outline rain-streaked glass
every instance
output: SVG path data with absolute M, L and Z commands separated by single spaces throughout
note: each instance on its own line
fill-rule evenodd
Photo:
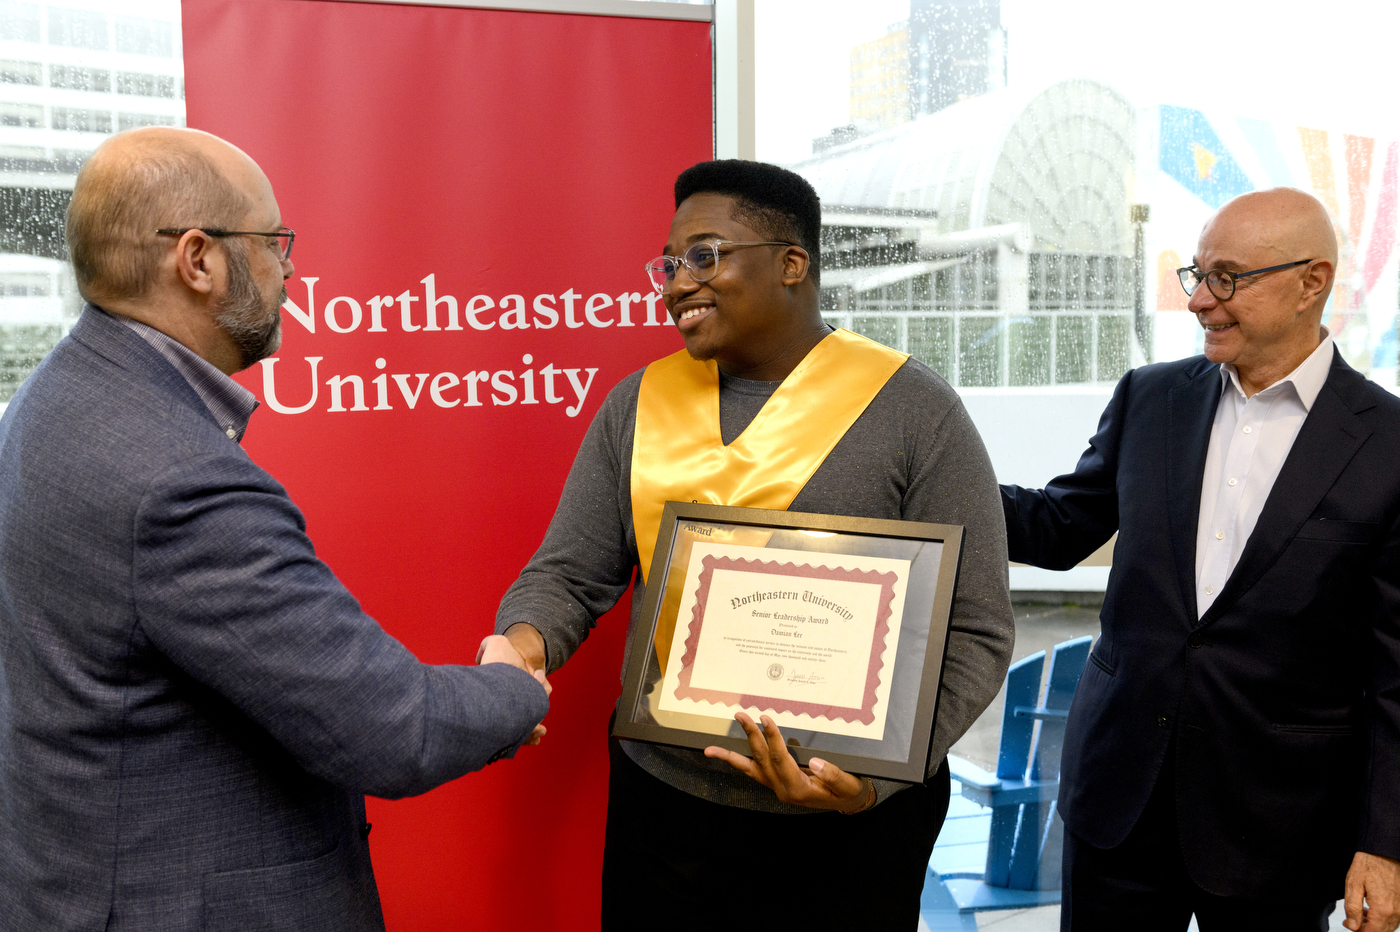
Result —
M 150 125 L 181 126 L 185 119 L 179 0 L 125 0 L 120 5 L 87 2 L 55 3 L 42 0 L 0 0 L 0 408 L 76 320 L 82 305 L 70 267 L 63 235 L 64 217 L 78 169 L 105 136 L 121 130 Z

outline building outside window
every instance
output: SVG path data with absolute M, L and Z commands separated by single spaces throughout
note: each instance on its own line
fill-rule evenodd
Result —
M 184 124 L 183 77 L 177 0 L 68 0 L 60 3 L 0 0 L 0 231 L 0 405 L 9 400 L 20 383 L 75 322 L 81 304 L 67 261 L 61 226 L 78 168 L 104 138 L 114 132 L 140 126 Z
M 1400 6 L 1342 5 L 1314 19 L 1303 37 L 1266 0 L 1224 0 L 1211 10 L 1218 22 L 1250 23 L 1250 41 L 1233 43 L 1225 57 L 1209 43 L 1182 42 L 1159 6 L 1095 0 L 1048 4 L 1034 0 L 867 0 L 858 6 L 830 0 L 756 0 L 757 157 L 793 168 L 813 182 L 823 201 L 822 313 L 828 321 L 914 355 L 954 385 L 981 434 L 1000 480 L 1035 487 L 1073 468 L 1118 380 L 1131 367 L 1200 353 L 1203 339 L 1174 269 L 1191 263 L 1200 229 L 1213 210 L 1240 193 L 1284 184 L 1314 193 L 1330 211 L 1341 248 L 1337 279 L 1323 319 L 1348 363 L 1389 389 L 1397 390 L 1397 306 L 1400 302 L 1397 202 L 1400 198 L 1400 59 L 1391 48 L 1400 29 Z M 1107 565 L 1056 573 L 1013 567 L 1013 589 L 1103 589 Z M 1302 48 L 1330 64 L 1326 79 L 1295 65 L 1288 48 Z
M 1397 66 L 1387 46 L 1398 12 L 1378 6 L 1340 8 L 1318 22 L 1317 53 L 1345 48 L 1331 83 L 1308 79 L 1273 51 L 1295 41 L 1262 1 L 1229 0 L 1217 12 L 1262 28 L 1265 39 L 1237 48 L 1225 64 L 1163 30 L 1157 10 L 1088 0 L 1052 6 L 1021 0 L 908 0 L 849 5 L 758 0 L 758 156 L 792 166 L 815 184 L 827 209 L 823 308 L 829 319 L 921 357 L 960 389 L 1110 386 L 1131 366 L 1198 352 L 1200 338 L 1172 269 L 1188 263 L 1201 225 L 1210 212 L 1238 193 L 1276 185 L 1298 186 L 1317 195 L 1333 214 L 1343 254 L 1326 322 L 1350 363 L 1390 388 L 1396 384 L 1396 144 L 1400 131 L 1392 106 Z M 835 76 L 848 75 L 844 113 Z M 788 107 L 795 86 L 809 106 Z

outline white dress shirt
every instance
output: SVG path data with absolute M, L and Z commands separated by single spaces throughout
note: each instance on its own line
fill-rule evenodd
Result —
M 1320 345 L 1287 377 L 1246 399 L 1235 367 L 1227 363 L 1220 366 L 1222 396 L 1215 414 L 1204 470 L 1196 547 L 1196 593 L 1198 617 L 1207 611 L 1234 570 L 1304 420 L 1328 376 L 1333 359 L 1333 340 L 1324 326 Z

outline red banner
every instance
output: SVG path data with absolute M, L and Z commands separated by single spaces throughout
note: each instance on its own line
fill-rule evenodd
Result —
M 681 345 L 641 270 L 666 241 L 674 176 L 711 152 L 711 50 L 709 23 L 317 0 L 184 0 L 184 39 L 189 125 L 215 133 L 246 150 L 271 178 L 286 224 L 298 231 L 280 354 L 239 376 L 263 401 L 245 446 L 288 490 L 304 511 L 320 553 L 374 616 L 426 662 L 470 662 L 503 593 L 542 537 L 578 443 L 604 395 L 619 378 Z M 606 721 L 617 692 L 625 611 L 606 617 L 576 663 L 557 674 L 547 743 L 417 799 L 371 803 L 371 846 L 388 924 L 394 930 L 596 928 L 606 789 Z

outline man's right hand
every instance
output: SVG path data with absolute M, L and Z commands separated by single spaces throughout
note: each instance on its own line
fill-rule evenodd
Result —
M 516 647 L 512 639 L 501 635 L 491 635 L 483 639 L 478 651 L 477 664 L 482 665 L 492 663 L 505 663 L 532 674 L 545 690 L 548 697 L 552 692 L 552 687 L 545 675 L 543 660 L 532 666 Z M 530 745 L 538 745 L 546 732 L 546 727 L 542 724 L 538 724 L 523 744 Z M 535 637 L 540 638 L 540 654 L 543 658 L 543 641 L 536 630 Z M 527 625 L 517 625 L 513 628 L 526 627 L 535 632 L 535 629 Z
M 552 687 L 546 680 L 543 662 L 531 663 L 529 657 L 520 652 L 513 639 L 500 635 L 490 635 L 483 639 L 478 650 L 477 663 L 481 665 L 492 663 L 506 663 L 531 674 L 545 689 L 547 694 L 552 693 Z M 541 655 L 543 650 L 541 638 Z
M 545 671 L 547 664 L 545 642 L 539 631 L 528 623 L 516 623 L 509 627 L 504 634 L 525 662 L 527 671 L 532 673 Z

